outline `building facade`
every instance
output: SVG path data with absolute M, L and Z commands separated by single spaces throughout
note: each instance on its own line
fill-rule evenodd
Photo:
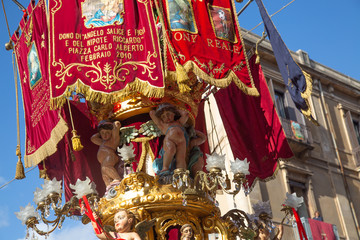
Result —
M 293 158 L 288 161 L 281 161 L 275 179 L 267 182 L 258 182 L 252 191 L 246 198 L 244 194 L 240 194 L 235 199 L 225 195 L 218 195 L 218 200 L 223 213 L 232 208 L 236 207 L 248 212 L 252 212 L 251 205 L 260 201 L 266 201 L 270 200 L 274 223 L 280 223 L 285 214 L 280 210 L 286 197 L 286 192 L 291 193 L 296 192 L 297 196 L 304 198 L 304 204 L 298 211 L 300 216 L 306 218 L 314 218 L 314 211 L 319 211 L 325 222 L 335 225 L 340 239 L 360 239 L 359 221 L 360 217 L 360 82 L 310 59 L 308 53 L 304 51 L 291 52 L 294 59 L 304 71 L 310 74 L 313 80 L 313 90 L 310 103 L 314 117 L 318 122 L 319 127 L 307 120 L 296 108 L 287 90 L 277 66 L 270 42 L 265 40 L 259 44 L 259 50 L 262 68 L 289 144 L 294 154 Z M 214 151 L 226 154 L 228 162 L 232 157 L 231 150 L 216 107 L 216 102 L 210 97 L 209 103 L 205 110 L 207 114 L 207 126 L 210 148 Z M 260 36 L 243 31 L 243 37 L 248 51 L 254 47 Z M 283 239 L 298 239 L 290 222 L 285 227 Z

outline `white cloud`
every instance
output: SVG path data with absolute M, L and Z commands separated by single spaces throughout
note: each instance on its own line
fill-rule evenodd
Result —
M 8 207 L 0 206 L 0 228 L 9 226 L 9 212 L 8 214 L 9 210 Z
M 61 229 L 57 229 L 46 238 L 44 237 L 46 236 L 41 236 L 37 235 L 38 239 L 39 240 L 65 240 L 63 239 L 70 240 L 98 240 L 91 225 L 91 224 L 84 225 L 80 222 L 76 222 L 70 227 L 65 227 Z M 44 223 L 40 224 L 39 229 L 44 231 L 48 228 L 47 227 Z M 25 238 L 21 239 L 16 239 L 19 240 L 25 240 Z M 69 218 L 64 221 L 69 221 Z

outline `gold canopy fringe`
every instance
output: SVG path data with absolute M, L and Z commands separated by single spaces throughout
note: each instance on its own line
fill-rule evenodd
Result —
M 260 95 L 253 82 L 251 75 L 250 74 L 251 82 L 253 87 L 249 87 L 247 86 L 242 82 L 241 82 L 233 71 L 229 71 L 229 72 L 226 77 L 219 79 L 214 78 L 210 76 L 202 70 L 192 61 L 187 61 L 183 66 L 187 73 L 191 71 L 195 73 L 195 74 L 206 82 L 210 84 L 220 88 L 224 88 L 228 86 L 232 81 L 238 86 L 238 88 L 242 90 L 245 94 L 253 96 L 258 96 Z M 177 81 L 177 72 L 171 71 L 167 71 L 167 75 L 169 79 L 173 81 Z
M 58 97 L 51 99 L 51 109 L 57 109 L 61 107 L 65 104 L 67 97 L 70 97 L 72 92 L 80 93 L 84 95 L 87 101 L 96 102 L 102 104 L 114 103 L 123 100 L 128 97 L 139 92 L 148 97 L 162 98 L 164 95 L 164 87 L 156 87 L 151 85 L 146 81 L 137 78 L 132 82 L 127 84 L 126 87 L 116 92 L 108 93 L 101 92 L 93 90 L 88 86 L 84 84 L 78 80 L 74 85 L 68 86 L 64 94 Z
M 20 147 L 21 146 L 17 145 L 16 150 L 16 154 L 18 157 L 18 161 L 16 167 L 15 179 L 20 180 L 20 179 L 24 179 L 25 177 L 24 167 L 21 160 L 21 154 Z
M 30 167 L 34 166 L 38 164 L 46 158 L 50 156 L 56 152 L 57 150 L 57 145 L 59 141 L 63 138 L 65 134 L 68 130 L 68 127 L 64 119 L 60 116 L 60 119 L 58 123 L 53 129 L 50 136 L 49 140 L 42 145 L 38 150 L 28 156 L 26 153 L 24 159 L 25 167 Z

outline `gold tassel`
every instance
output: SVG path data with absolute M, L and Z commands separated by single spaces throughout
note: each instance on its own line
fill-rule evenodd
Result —
M 21 159 L 21 154 L 20 147 L 18 144 L 16 150 L 16 154 L 18 157 L 18 161 L 16 167 L 15 179 L 19 179 L 18 180 L 26 178 L 25 177 L 24 169 Z
M 69 111 L 72 127 L 72 133 L 73 135 L 71 139 L 72 141 L 72 146 L 74 151 L 81 151 L 83 149 L 83 145 L 81 144 L 80 137 L 81 136 L 77 135 L 77 131 L 75 129 L 73 120 L 72 115 L 70 104 L 69 100 L 67 100 Z
M 81 144 L 80 137 L 81 136 L 77 135 L 77 131 L 75 130 L 73 130 L 72 133 L 73 135 L 71 139 L 72 141 L 73 150 L 76 151 L 81 151 L 83 149 L 83 145 Z
M 256 59 L 255 64 L 259 64 L 260 62 L 260 58 L 257 47 L 255 51 L 256 57 Z
M 259 54 L 258 49 L 259 44 L 266 38 L 267 34 L 265 34 L 265 30 L 262 34 L 262 36 L 256 43 L 256 47 L 255 54 L 257 55 L 256 58 L 255 64 L 260 64 L 260 58 Z
M 176 64 L 176 68 L 177 80 L 178 86 L 181 93 L 187 92 L 191 90 L 191 89 L 187 84 L 187 83 L 189 80 L 189 78 L 183 66 L 177 62 Z

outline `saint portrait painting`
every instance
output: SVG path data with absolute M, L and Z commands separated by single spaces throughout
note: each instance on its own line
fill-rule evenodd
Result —
M 235 43 L 236 42 L 233 23 L 230 9 L 223 8 L 215 6 L 209 5 L 209 12 L 211 19 L 212 24 L 216 37 L 225 40 Z
M 170 25 L 170 27 L 172 31 L 183 30 L 192 33 L 196 33 L 196 25 L 194 21 L 194 17 L 193 10 L 191 6 L 191 3 L 187 0 L 168 0 L 167 3 L 167 7 Z
M 40 65 L 36 48 L 34 43 L 33 43 L 29 52 L 27 61 L 28 63 L 29 73 L 30 83 L 30 87 L 31 89 L 35 87 L 38 82 L 42 79 L 42 75 L 40 69 Z

